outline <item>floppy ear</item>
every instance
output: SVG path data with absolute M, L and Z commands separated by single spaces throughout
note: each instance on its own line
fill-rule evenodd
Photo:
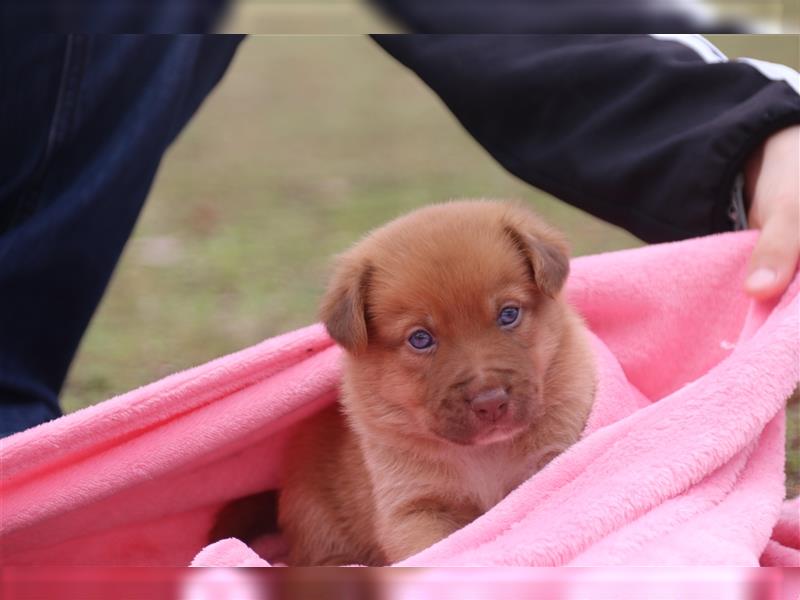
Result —
M 559 235 L 537 220 L 531 215 L 513 224 L 507 224 L 504 228 L 505 232 L 512 240 L 520 253 L 528 263 L 534 283 L 541 292 L 551 298 L 555 297 L 563 287 L 569 272 L 569 251 L 565 240 Z
M 368 335 L 367 328 L 366 297 L 371 271 L 370 266 L 345 254 L 340 257 L 329 285 L 322 299 L 320 310 L 320 317 L 331 337 L 349 352 L 356 352 L 366 347 Z

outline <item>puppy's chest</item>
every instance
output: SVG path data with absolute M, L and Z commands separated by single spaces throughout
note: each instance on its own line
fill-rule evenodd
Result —
M 462 493 L 475 502 L 483 513 L 494 506 L 514 489 L 533 474 L 535 467 L 520 460 L 510 460 L 508 456 L 503 453 L 488 453 L 484 455 L 478 454 L 464 457 L 459 462 L 458 467 L 460 478 L 460 486 Z

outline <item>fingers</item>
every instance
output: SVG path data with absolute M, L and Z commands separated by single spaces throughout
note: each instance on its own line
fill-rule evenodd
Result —
M 749 263 L 745 285 L 746 292 L 757 299 L 769 299 L 782 293 L 787 287 L 795 273 L 800 255 L 800 236 L 797 219 L 787 218 L 790 216 L 776 211 L 764 224 Z
M 769 299 L 777 296 L 785 290 L 795 274 L 800 253 L 800 181 L 798 177 L 798 165 L 800 161 L 800 126 L 792 126 L 779 131 L 767 139 L 762 148 L 751 157 L 746 168 L 746 180 L 748 195 L 752 200 L 748 218 L 751 225 L 762 230 L 750 260 L 744 287 L 748 294 L 758 299 Z

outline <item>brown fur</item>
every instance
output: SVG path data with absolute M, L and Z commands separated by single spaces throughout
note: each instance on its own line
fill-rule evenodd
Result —
M 438 541 L 475 519 L 580 437 L 594 396 L 594 373 L 582 323 L 560 295 L 569 267 L 566 245 L 561 237 L 522 206 L 503 202 L 459 201 L 423 208 L 377 229 L 341 257 L 321 306 L 321 317 L 332 337 L 346 349 L 341 403 L 314 416 L 289 447 L 286 481 L 279 502 L 279 521 L 290 545 L 289 565 L 354 564 L 378 565 L 399 561 Z M 495 424 L 479 418 L 473 404 L 483 391 L 503 389 L 507 394 L 507 413 Z M 430 351 L 418 352 L 406 343 L 410 334 L 421 327 L 435 335 L 438 344 Z M 515 328 L 500 328 L 496 315 L 506 305 L 518 305 L 523 312 Z

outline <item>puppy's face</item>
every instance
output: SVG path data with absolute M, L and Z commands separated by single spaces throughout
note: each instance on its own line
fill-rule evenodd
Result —
M 558 294 L 569 270 L 565 243 L 526 209 L 502 202 L 462 201 L 424 208 L 378 229 L 342 257 L 322 305 L 322 317 L 331 336 L 348 351 L 345 403 L 349 411 L 373 427 L 460 444 L 487 444 L 508 438 L 533 424 L 546 408 L 542 380 L 562 329 L 562 315 Z

